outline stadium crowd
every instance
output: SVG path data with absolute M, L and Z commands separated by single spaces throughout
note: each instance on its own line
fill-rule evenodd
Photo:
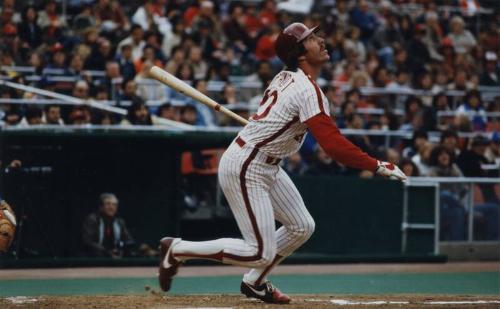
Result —
M 207 127 L 237 125 L 230 120 L 215 114 L 207 108 L 149 79 L 148 70 L 154 65 L 160 66 L 248 118 L 260 101 L 262 90 L 283 66 L 274 53 L 273 43 L 282 28 L 294 21 L 301 21 L 310 27 L 319 26 L 332 60 L 325 66 L 319 81 L 331 104 L 332 115 L 340 128 L 413 132 L 413 139 L 393 138 L 388 145 L 383 136 L 349 135 L 352 141 L 369 153 L 401 165 L 409 175 L 450 176 L 498 176 L 498 169 L 484 169 L 485 164 L 499 164 L 499 151 L 500 73 L 500 12 L 493 9 L 479 17 L 478 3 L 472 8 L 460 8 L 464 1 L 348 0 L 314 1 L 308 14 L 293 13 L 278 1 L 154 0 L 121 2 L 114 0 L 65 0 L 64 15 L 62 1 L 46 0 L 21 7 L 13 0 L 3 0 L 0 15 L 0 78 L 84 99 L 108 101 L 129 110 L 125 117 L 93 109 L 86 105 L 65 105 L 9 104 L 8 99 L 41 99 L 40 95 L 6 87 L 0 87 L 2 103 L 0 115 L 5 126 L 118 124 L 125 125 L 158 125 L 161 118 Z M 292 173 L 353 173 L 331 161 L 309 136 L 301 153 L 286 160 L 283 165 Z M 250 97 L 243 90 L 244 82 L 260 85 Z M 489 137 L 464 138 L 456 132 L 480 132 Z M 427 138 L 430 131 L 443 131 L 440 142 Z M 214 81 L 224 85 L 216 91 L 209 87 Z M 32 68 L 28 73 L 14 69 L 21 66 Z

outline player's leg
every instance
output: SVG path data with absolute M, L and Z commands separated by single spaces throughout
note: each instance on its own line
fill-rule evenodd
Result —
M 271 263 L 276 254 L 276 236 L 274 216 L 269 193 L 271 179 L 269 171 L 260 171 L 262 163 L 252 161 L 251 155 L 244 161 L 224 156 L 220 163 L 219 170 L 219 179 L 221 187 L 228 201 L 244 239 L 225 238 L 208 241 L 195 242 L 180 240 L 172 248 L 173 257 L 178 261 L 184 261 L 190 259 L 205 259 L 216 260 L 224 263 L 249 267 L 263 267 Z
M 251 269 L 244 277 L 244 281 L 258 285 L 266 281 L 266 276 L 270 273 L 272 269 L 309 239 L 314 231 L 315 225 L 314 221 L 307 209 L 299 192 L 286 172 L 281 168 L 276 177 L 276 182 L 270 191 L 271 199 L 276 220 L 284 225 L 278 229 L 276 233 L 277 243 L 277 255 L 269 266 Z

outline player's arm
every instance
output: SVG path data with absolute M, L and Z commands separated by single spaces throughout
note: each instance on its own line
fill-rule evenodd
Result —
M 383 176 L 396 178 L 403 181 L 407 178 L 402 171 L 396 166 L 390 163 L 377 160 L 373 158 L 361 150 L 342 135 L 337 127 L 326 113 L 320 113 L 304 121 L 317 141 L 329 156 L 346 166 L 359 169 L 372 171 Z

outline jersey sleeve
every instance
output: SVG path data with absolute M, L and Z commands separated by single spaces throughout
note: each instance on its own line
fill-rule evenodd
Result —
M 321 113 L 329 116 L 330 114 L 328 101 L 315 81 L 311 78 L 307 77 L 306 83 L 300 97 L 300 102 L 298 102 L 299 110 L 299 117 L 301 122 L 304 123 L 309 119 Z
M 368 155 L 353 144 L 343 136 L 337 127 L 327 115 L 323 114 L 318 114 L 318 115 L 307 120 L 306 124 L 320 145 L 331 158 L 349 167 L 365 170 L 375 171 L 377 167 L 377 160 Z

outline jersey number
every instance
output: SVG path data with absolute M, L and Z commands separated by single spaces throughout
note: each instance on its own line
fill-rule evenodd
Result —
M 267 116 L 269 113 L 271 109 L 275 104 L 278 98 L 278 94 L 277 90 L 272 91 L 272 93 L 269 89 L 265 91 L 264 96 L 261 101 L 259 105 L 259 110 L 264 107 L 264 111 L 260 114 L 257 113 L 251 117 L 254 120 L 259 120 Z M 272 100 L 268 100 L 271 98 L 272 96 Z

